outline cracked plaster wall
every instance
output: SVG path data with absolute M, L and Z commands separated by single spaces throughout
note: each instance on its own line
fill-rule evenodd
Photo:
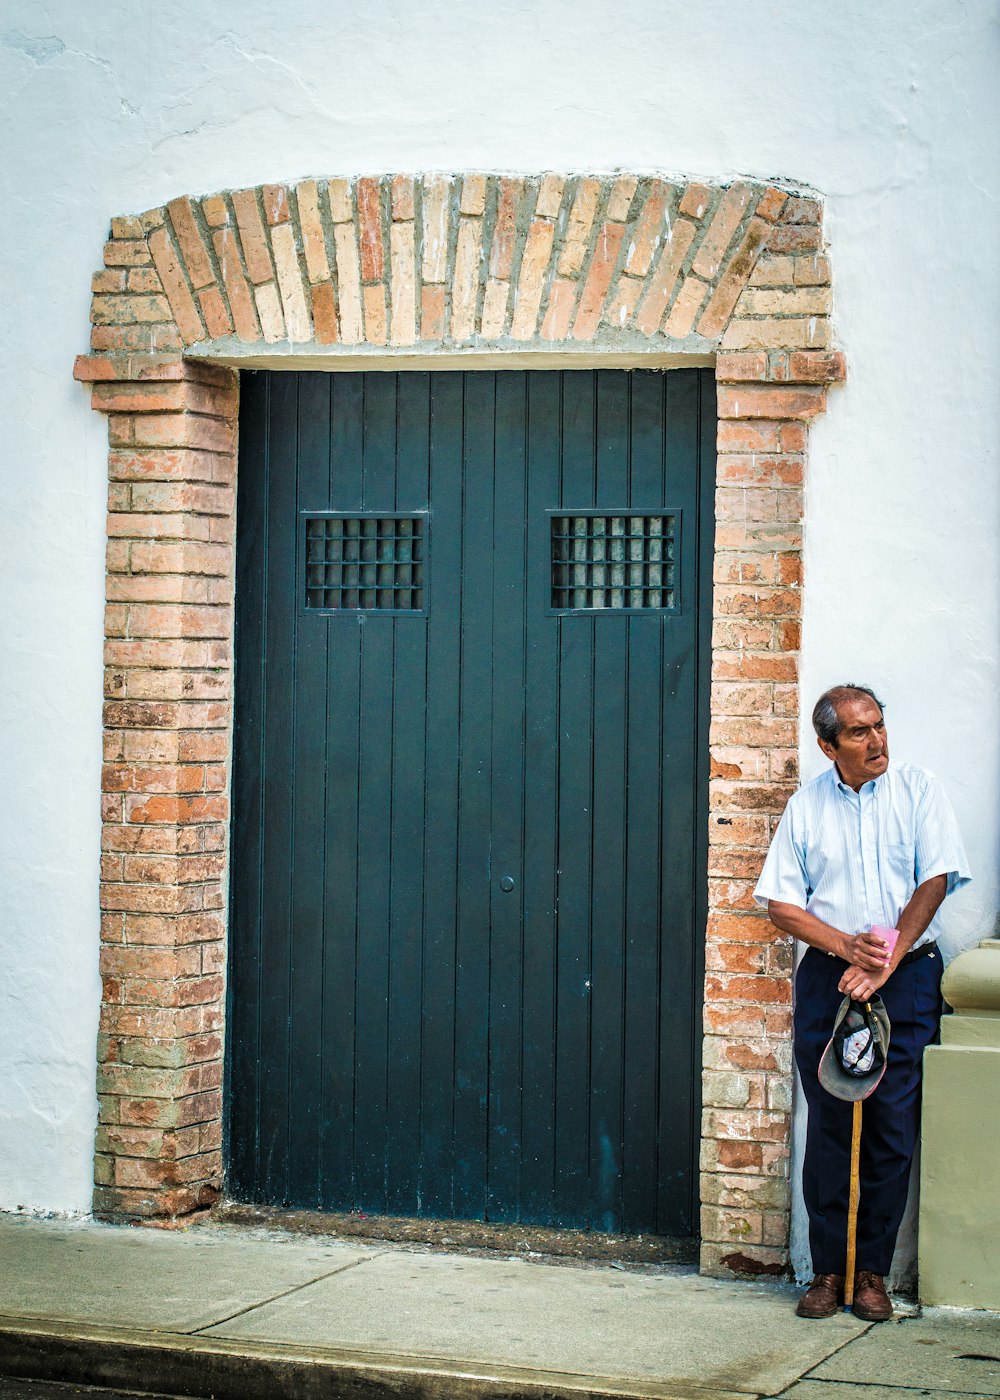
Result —
M 213 4 L 5 2 L 0 9 L 0 125 L 7 176 L 1 236 L 4 272 L 3 635 L 0 705 L 7 801 L 0 817 L 0 1064 L 0 1207 L 85 1212 L 90 1203 L 97 1006 L 97 911 L 105 427 L 70 374 L 74 354 L 86 348 L 90 274 L 112 214 L 139 211 L 177 195 L 297 177 L 413 169 L 656 169 L 717 178 L 741 174 L 811 185 L 823 195 L 834 267 L 836 343 L 847 351 L 851 379 L 812 430 L 807 502 L 803 701 L 844 675 L 870 680 L 887 695 L 894 753 L 936 769 L 956 803 L 977 880 L 945 914 L 952 949 L 993 929 L 998 901 L 998 480 L 1000 334 L 995 228 L 998 189 L 997 24 L 991 0 L 754 8 L 726 0 L 614 12 L 593 0 L 471 6 L 425 0 Z M 803 735 L 803 772 L 815 772 L 819 754 Z M 799 1213 L 793 1250 L 800 1269 L 806 1260 Z M 905 1273 L 913 1244 L 907 1234 L 900 1262 Z

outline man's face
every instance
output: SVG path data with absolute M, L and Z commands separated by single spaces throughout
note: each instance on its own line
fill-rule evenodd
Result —
M 843 727 L 835 745 L 819 740 L 820 746 L 825 755 L 837 764 L 843 783 L 857 791 L 865 783 L 883 774 L 888 766 L 888 745 L 884 719 L 878 705 L 866 695 L 842 701 L 837 707 L 838 717 Z

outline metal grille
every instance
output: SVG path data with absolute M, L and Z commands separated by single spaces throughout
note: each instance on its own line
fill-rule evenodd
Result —
M 675 608 L 675 515 L 642 515 L 581 514 L 551 517 L 552 577 L 552 607 L 557 610 L 666 609 Z
M 424 520 L 421 516 L 379 517 L 368 515 L 326 515 L 306 518 L 306 605 L 307 609 L 350 610 L 422 611 L 424 607 Z

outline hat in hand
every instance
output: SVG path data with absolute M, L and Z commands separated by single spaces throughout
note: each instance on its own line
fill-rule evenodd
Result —
M 864 1100 L 875 1090 L 885 1071 L 890 1039 L 890 1022 L 881 998 L 875 994 L 865 1003 L 854 1001 L 849 995 L 844 997 L 835 1020 L 832 1036 L 823 1053 L 818 1070 L 819 1081 L 827 1091 L 836 1097 L 848 1101 Z

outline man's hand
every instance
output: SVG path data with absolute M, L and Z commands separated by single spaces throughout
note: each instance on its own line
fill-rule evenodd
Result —
M 872 974 L 878 974 L 887 969 L 889 958 L 889 945 L 884 939 L 872 932 L 860 933 L 847 941 L 846 959 L 853 967 Z
M 890 975 L 890 968 L 884 965 L 881 971 L 876 973 L 865 970 L 859 966 L 850 966 L 838 982 L 838 990 L 843 994 L 849 994 L 854 1001 L 867 1002 L 875 992 L 884 985 Z

